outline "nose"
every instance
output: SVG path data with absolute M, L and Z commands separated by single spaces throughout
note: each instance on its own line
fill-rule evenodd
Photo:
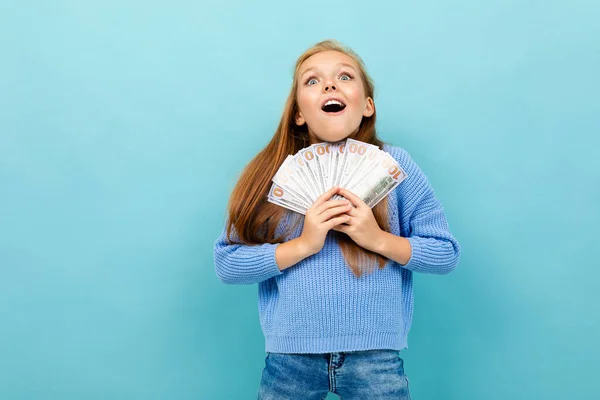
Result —
M 325 90 L 327 93 L 330 89 L 334 91 L 336 90 L 336 87 L 335 86 L 331 84 L 332 85 L 327 85 L 325 86 Z

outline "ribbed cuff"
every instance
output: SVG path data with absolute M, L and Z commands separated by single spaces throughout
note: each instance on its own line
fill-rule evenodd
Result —
M 283 274 L 283 272 L 277 266 L 275 254 L 278 243 L 272 244 L 267 243 L 260 245 L 262 247 L 261 251 L 257 253 L 253 264 L 255 265 L 254 269 L 252 272 L 252 282 L 258 282 L 263 281 L 275 276 Z M 245 260 L 251 264 L 252 264 L 252 259 Z M 240 272 L 244 271 L 243 267 Z
M 423 258 L 423 252 L 419 240 L 421 238 L 415 237 L 407 237 L 410 243 L 411 247 L 411 255 L 409 261 L 402 267 L 415 271 L 419 271 L 417 272 L 423 271 L 427 269 L 425 262 Z
M 411 245 L 411 257 L 408 263 L 403 267 L 413 271 L 436 274 L 446 274 L 452 271 L 456 265 L 458 260 L 457 253 L 453 251 L 449 242 L 439 239 L 424 237 L 415 236 L 407 238 Z
M 221 280 L 226 283 L 235 284 L 251 284 L 260 282 L 284 273 L 278 267 L 276 262 L 275 253 L 278 243 L 273 244 L 267 243 L 259 245 L 248 246 L 244 253 L 238 254 L 238 257 L 232 259 L 231 262 L 236 264 L 230 264 L 226 261 L 221 262 L 219 268 Z
M 277 243 L 272 245 L 269 249 L 270 253 L 270 257 L 267 262 L 269 268 L 268 272 L 270 276 L 269 277 L 277 276 L 283 274 L 283 271 L 279 269 L 279 268 L 276 261 L 276 255 L 275 257 L 276 248 L 282 243 Z

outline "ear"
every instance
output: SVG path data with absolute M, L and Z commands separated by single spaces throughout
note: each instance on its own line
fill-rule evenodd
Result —
M 365 104 L 365 108 L 363 112 L 363 116 L 366 117 L 370 117 L 374 114 L 375 110 L 374 102 L 372 98 L 371 97 L 367 97 Z
M 298 111 L 295 117 L 295 122 L 297 126 L 302 126 L 305 122 L 305 120 L 300 111 Z

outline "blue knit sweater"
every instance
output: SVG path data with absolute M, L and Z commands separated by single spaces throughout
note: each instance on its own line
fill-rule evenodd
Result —
M 226 225 L 214 246 L 215 271 L 221 281 L 228 284 L 258 284 L 258 307 L 261 327 L 265 338 L 265 350 L 269 352 L 290 353 L 320 353 L 377 349 L 392 349 L 401 350 L 408 347 L 407 338 L 412 322 L 413 307 L 412 272 L 443 274 L 451 272 L 457 266 L 460 256 L 460 245 L 450 232 L 442 204 L 435 196 L 434 191 L 425 175 L 405 149 L 384 145 L 383 149 L 392 155 L 409 176 L 388 195 L 388 210 L 391 233 L 409 239 L 412 248 L 411 257 L 405 266 L 389 260 L 384 269 L 377 269 L 372 273 L 357 278 L 346 264 L 341 252 L 330 232 L 321 251 L 282 271 L 278 268 L 275 258 L 276 244 L 244 245 L 227 242 Z M 287 240 L 300 236 L 303 227 L 301 222 L 298 227 Z

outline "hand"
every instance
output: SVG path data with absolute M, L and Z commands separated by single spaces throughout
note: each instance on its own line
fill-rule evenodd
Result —
M 348 221 L 351 218 L 346 214 L 352 207 L 349 201 L 345 200 L 328 200 L 341 189 L 337 186 L 322 194 L 307 211 L 304 220 L 303 230 L 299 238 L 304 244 L 308 253 L 312 254 L 316 254 L 323 248 L 326 236 L 329 230 L 336 226 Z
M 349 221 L 342 225 L 335 226 L 333 230 L 339 231 L 348 235 L 358 245 L 368 250 L 376 252 L 377 246 L 381 239 L 384 232 L 379 226 L 370 207 L 359 197 L 353 193 L 345 189 L 340 189 L 338 193 L 351 202 L 353 206 L 347 213 L 350 217 Z

